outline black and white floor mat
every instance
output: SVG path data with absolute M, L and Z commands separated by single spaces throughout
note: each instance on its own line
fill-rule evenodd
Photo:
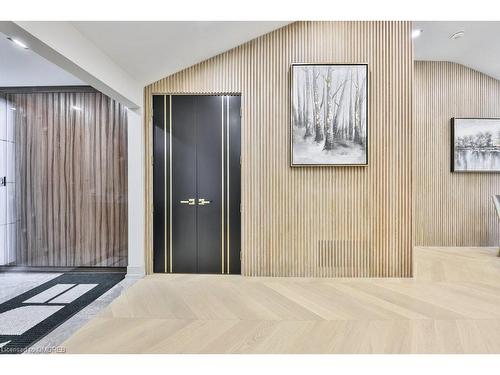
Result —
M 102 295 L 123 279 L 126 274 L 120 273 L 112 273 L 100 272 L 98 273 L 66 273 L 40 285 L 1 304 L 0 305 L 0 354 L 10 354 L 21 353 Z

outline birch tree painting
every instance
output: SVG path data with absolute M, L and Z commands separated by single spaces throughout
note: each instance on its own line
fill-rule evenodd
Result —
M 293 64 L 292 72 L 292 165 L 367 165 L 367 64 L 341 65 L 323 65 Z

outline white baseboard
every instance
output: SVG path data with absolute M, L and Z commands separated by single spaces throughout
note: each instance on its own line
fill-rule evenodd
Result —
M 127 268 L 127 272 L 126 277 L 129 278 L 141 278 L 145 276 L 145 270 L 143 266 L 128 266 Z

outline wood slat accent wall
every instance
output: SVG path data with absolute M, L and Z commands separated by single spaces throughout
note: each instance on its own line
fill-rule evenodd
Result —
M 16 154 L 17 252 L 16 265 L 38 266 L 127 266 L 127 115 L 125 107 L 101 93 L 44 92 L 46 93 L 8 94 L 7 97 L 11 105 L 15 106 Z M 74 110 L 71 106 L 78 106 L 82 111 Z
M 242 94 L 242 274 L 254 276 L 290 276 L 359 277 L 412 276 L 411 193 L 411 139 L 413 60 L 410 22 L 296 22 L 145 87 L 147 171 L 147 223 L 146 262 L 148 273 L 152 272 L 152 238 L 151 99 L 153 93 L 222 93 L 237 92 Z M 369 154 L 370 165 L 366 167 L 336 167 L 290 168 L 290 66 L 292 62 L 345 63 L 369 63 Z
M 414 241 L 416 245 L 435 246 L 497 246 L 500 231 L 491 198 L 491 194 L 500 194 L 500 174 L 474 173 L 450 173 L 451 144 L 451 117 L 500 117 L 500 81 L 459 64 L 444 62 L 416 61 L 415 68 L 414 135 L 413 177 L 414 185 Z

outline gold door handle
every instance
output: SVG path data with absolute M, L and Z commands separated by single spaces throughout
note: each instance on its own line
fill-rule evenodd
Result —
M 180 203 L 182 204 L 195 205 L 195 199 L 193 198 L 191 198 L 187 200 L 181 200 Z
M 206 205 L 211 203 L 212 202 L 203 198 L 199 198 L 201 199 L 198 199 L 198 205 Z

